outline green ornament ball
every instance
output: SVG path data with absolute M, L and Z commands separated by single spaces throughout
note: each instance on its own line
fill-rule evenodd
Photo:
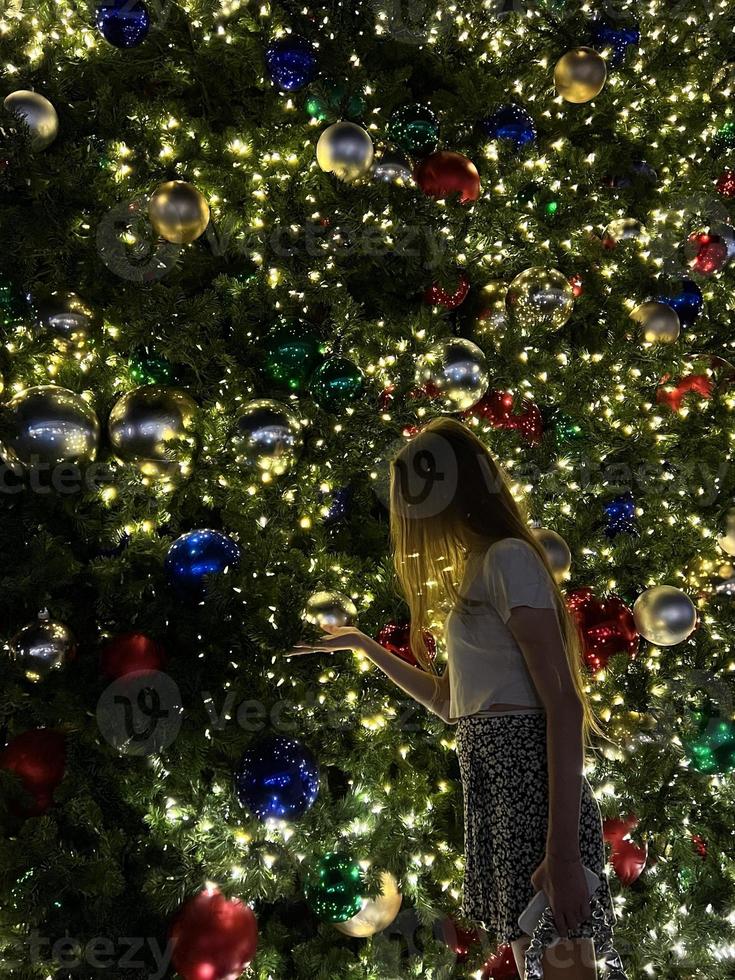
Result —
M 359 94 L 349 90 L 346 83 L 326 80 L 314 88 L 307 97 L 304 104 L 305 111 L 309 118 L 322 122 L 329 120 L 334 121 L 342 118 L 353 119 L 360 118 L 364 113 L 366 105 L 364 98 Z
M 735 148 L 735 121 L 729 121 L 718 130 L 713 139 L 713 147 L 717 150 L 731 149 Z
M 401 107 L 393 113 L 388 124 L 387 133 L 389 140 L 410 155 L 421 157 L 426 156 L 436 151 L 439 144 L 439 124 L 437 116 L 429 107 L 418 103 L 413 103 Z
M 0 327 L 11 328 L 21 323 L 28 312 L 28 305 L 20 290 L 9 280 L 4 277 L 0 277 Z
M 554 415 L 553 420 L 554 431 L 557 444 L 562 445 L 580 438 L 583 434 L 583 429 L 577 422 L 564 413 L 559 412 Z
M 282 386 L 294 391 L 300 391 L 305 389 L 312 375 L 324 358 L 322 343 L 309 324 L 301 320 L 282 321 L 271 331 L 266 340 L 266 350 L 264 366 L 265 374 L 274 384 Z
M 309 906 L 320 919 L 330 923 L 343 922 L 355 916 L 362 909 L 362 895 L 363 883 L 359 866 L 350 856 L 334 853 L 327 853 L 309 870 L 304 885 L 304 895 Z
M 726 774 L 735 770 L 735 723 L 732 718 L 722 714 L 715 705 L 706 705 L 692 713 L 691 718 L 695 731 L 691 737 L 682 739 L 687 757 L 692 768 L 701 773 L 708 774 Z
M 363 373 L 357 365 L 349 359 L 339 356 L 332 356 L 317 368 L 312 377 L 309 386 L 309 393 L 319 407 L 326 411 L 333 412 L 343 409 L 358 398 L 363 390 L 365 382 Z
M 129 364 L 131 378 L 139 385 L 158 384 L 163 384 L 171 381 L 174 375 L 173 367 L 166 359 L 147 348 L 140 348 L 130 357 Z

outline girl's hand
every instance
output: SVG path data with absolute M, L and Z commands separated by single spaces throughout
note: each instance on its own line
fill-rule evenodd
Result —
M 544 860 L 531 877 L 531 883 L 538 890 L 544 890 L 554 915 L 555 926 L 560 937 L 566 939 L 570 930 L 574 929 L 591 916 L 588 887 L 581 858 L 565 859 L 556 858 L 547 853 Z
M 355 627 L 324 626 L 325 635 L 313 643 L 296 645 L 285 656 L 296 656 L 319 652 L 334 652 L 344 650 L 351 650 L 357 652 L 364 652 L 368 645 L 374 641 Z

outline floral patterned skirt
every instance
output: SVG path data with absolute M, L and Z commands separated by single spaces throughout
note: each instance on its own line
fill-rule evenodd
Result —
M 463 911 L 467 917 L 479 923 L 502 943 L 508 943 L 524 934 L 518 925 L 518 918 L 536 892 L 529 878 L 544 859 L 548 821 L 548 783 L 545 712 L 528 714 L 476 715 L 460 718 L 456 731 L 457 751 L 464 795 L 465 863 Z M 615 921 L 608 881 L 605 872 L 605 857 L 600 810 L 588 781 L 583 779 L 580 816 L 580 848 L 583 863 L 602 878 L 597 894 L 611 924 Z M 592 935 L 591 923 L 586 922 L 571 933 L 572 937 Z

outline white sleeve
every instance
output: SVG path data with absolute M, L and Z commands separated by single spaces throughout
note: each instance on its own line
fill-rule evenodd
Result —
M 484 571 L 491 601 L 504 623 L 508 620 L 514 607 L 523 606 L 556 609 L 556 595 L 552 579 L 533 547 L 521 539 L 507 538 L 498 542 L 489 549 L 485 559 Z

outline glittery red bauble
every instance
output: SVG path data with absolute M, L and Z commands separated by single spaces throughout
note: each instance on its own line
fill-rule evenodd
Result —
M 410 648 L 410 623 L 396 623 L 392 621 L 382 627 L 377 637 L 377 642 L 385 648 L 413 666 L 420 666 Z M 436 643 L 432 634 L 427 631 L 423 631 L 429 657 L 433 660 L 436 654 Z
M 159 671 L 164 668 L 166 661 L 165 649 L 160 644 L 143 633 L 131 632 L 113 638 L 106 643 L 100 653 L 100 671 L 109 680 L 117 679 L 132 673 Z
M 699 398 L 711 399 L 714 389 L 714 382 L 707 374 L 693 374 L 676 380 L 672 382 L 666 381 L 661 384 L 657 390 L 656 397 L 657 403 L 665 405 L 673 411 L 679 411 L 686 396 L 692 394 Z
M 690 235 L 687 242 L 685 250 L 689 260 L 689 268 L 703 276 L 712 276 L 723 268 L 728 256 L 727 244 L 721 236 L 707 232 L 698 232 Z
M 648 848 L 646 843 L 640 846 L 629 840 L 623 840 L 618 841 L 613 847 L 610 859 L 611 864 L 622 885 L 629 886 L 639 878 L 646 865 L 648 853 Z
M 513 394 L 497 390 L 490 390 L 474 406 L 465 413 L 465 417 L 480 417 L 495 428 L 518 431 L 532 444 L 540 442 L 544 427 L 540 409 L 528 399 L 523 400 L 520 410 L 515 411 Z
M 706 859 L 708 852 L 708 846 L 706 841 L 700 834 L 693 834 L 691 838 L 693 846 L 695 851 L 703 860 Z
M 512 980 L 519 977 L 511 945 L 509 944 L 504 944 L 499 946 L 495 954 L 486 961 L 482 970 L 481 976 L 482 980 Z
M 245 966 L 253 959 L 257 948 L 258 930 L 256 918 L 252 910 L 239 899 L 227 899 L 216 887 L 210 886 L 186 902 L 177 913 L 170 930 L 170 937 L 173 947 L 172 963 L 184 980 L 238 980 Z
M 460 306 L 468 296 L 470 288 L 470 283 L 468 278 L 461 272 L 457 287 L 453 292 L 449 292 L 437 283 L 433 284 L 427 288 L 424 294 L 424 300 L 431 305 L 440 306 L 451 310 Z
M 23 787 L 32 799 L 31 803 L 22 806 L 18 811 L 25 816 L 35 816 L 43 814 L 53 804 L 53 793 L 63 778 L 65 770 L 66 752 L 64 735 L 57 730 L 41 728 L 25 732 L 13 739 L 0 753 L 0 769 L 15 773 L 20 779 Z
M 716 190 L 724 196 L 730 198 L 735 196 L 735 172 L 730 170 L 725 170 L 716 183 Z
M 414 179 L 425 194 L 437 198 L 446 198 L 459 193 L 461 204 L 477 200 L 481 192 L 480 176 L 474 163 L 461 154 L 450 151 L 438 151 L 422 159 L 417 166 L 414 173 Z
M 632 658 L 637 654 L 639 639 L 635 626 L 632 612 L 619 597 L 613 595 L 602 599 L 595 596 L 591 589 L 585 587 L 571 592 L 567 597 L 567 604 L 579 627 L 583 640 L 583 657 L 589 669 L 596 672 L 604 668 L 612 656 L 623 652 Z

